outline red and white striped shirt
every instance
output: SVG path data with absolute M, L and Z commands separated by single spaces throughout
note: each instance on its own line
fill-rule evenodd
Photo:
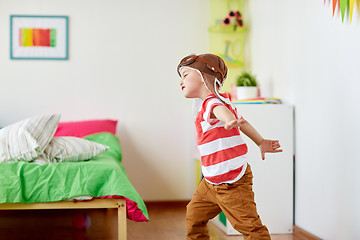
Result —
M 237 181 L 244 175 L 247 164 L 247 146 L 241 136 L 239 128 L 233 128 L 229 130 L 224 129 L 225 123 L 215 118 L 211 118 L 211 114 L 215 106 L 224 105 L 238 118 L 237 109 L 233 106 L 223 102 L 213 94 L 210 94 L 203 102 L 201 107 L 197 114 L 195 122 L 197 134 L 197 144 L 201 156 L 202 170 L 205 179 L 212 184 L 232 183 Z M 222 96 L 227 97 L 227 96 L 222 94 Z

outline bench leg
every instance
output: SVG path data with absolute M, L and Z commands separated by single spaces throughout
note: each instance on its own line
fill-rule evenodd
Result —
M 127 220 L 126 215 L 127 217 L 126 210 L 126 201 L 123 199 L 121 199 L 118 203 L 118 240 L 126 240 L 127 238 Z

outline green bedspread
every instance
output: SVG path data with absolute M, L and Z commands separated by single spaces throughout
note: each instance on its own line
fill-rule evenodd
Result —
M 107 151 L 87 161 L 54 163 L 42 165 L 24 162 L 8 163 L 0 163 L 0 203 L 27 203 L 50 202 L 59 201 L 79 196 L 86 196 L 99 197 L 112 195 L 121 196 L 137 204 L 134 204 L 146 219 L 148 219 L 148 215 L 146 207 L 143 201 L 129 180 L 121 161 L 121 148 L 117 137 L 110 133 L 100 133 L 84 137 L 85 139 L 100 143 L 111 147 Z

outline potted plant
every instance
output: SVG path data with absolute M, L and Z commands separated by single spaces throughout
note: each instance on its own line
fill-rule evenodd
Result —
M 258 97 L 258 86 L 257 81 L 255 76 L 250 73 L 246 71 L 244 71 L 236 80 L 237 99 L 239 100 L 255 98 Z

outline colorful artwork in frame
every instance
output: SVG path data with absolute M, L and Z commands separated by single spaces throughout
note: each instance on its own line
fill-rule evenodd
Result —
M 10 59 L 32 59 L 55 60 L 68 60 L 68 16 L 41 16 L 19 15 L 10 15 Z

